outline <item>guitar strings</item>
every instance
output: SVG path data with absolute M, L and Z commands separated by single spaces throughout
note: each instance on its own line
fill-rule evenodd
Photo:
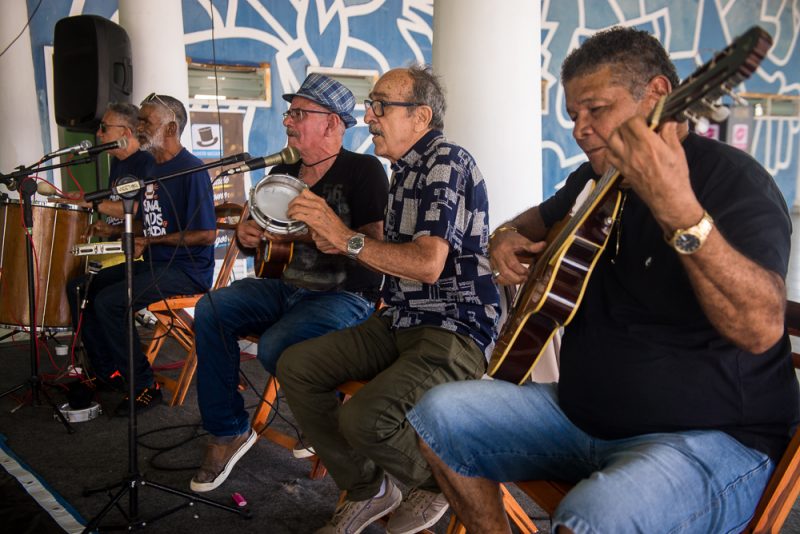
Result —
M 627 190 L 623 191 L 623 195 L 619 211 L 616 218 L 616 229 L 615 250 L 614 257 L 610 260 L 612 264 L 616 264 L 616 260 L 619 254 L 620 244 L 621 240 L 622 224 L 622 218 L 626 201 L 628 194 Z

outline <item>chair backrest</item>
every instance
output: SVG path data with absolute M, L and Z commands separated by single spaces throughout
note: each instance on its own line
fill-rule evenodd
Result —
M 218 274 L 212 286 L 212 291 L 228 285 L 235 261 L 237 259 L 239 248 L 235 235 L 235 231 L 238 221 L 246 218 L 248 214 L 248 205 L 246 202 L 243 206 L 233 203 L 223 203 L 215 207 L 215 213 L 217 220 L 217 230 L 229 230 L 234 232 L 229 238 L 230 240 Z
M 762 533 L 766 532 L 777 533 L 780 529 L 800 494 L 800 426 L 795 432 L 787 448 L 777 466 L 766 488 L 758 505 L 753 519 L 745 532 Z M 786 326 L 791 338 L 800 338 L 800 303 L 788 301 L 785 316 Z M 800 369 L 800 354 L 793 349 L 792 358 L 795 369 Z

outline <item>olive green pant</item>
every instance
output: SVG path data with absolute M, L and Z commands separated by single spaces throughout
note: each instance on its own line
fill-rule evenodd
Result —
M 407 412 L 430 389 L 438 384 L 482 377 L 487 363 L 482 350 L 468 337 L 435 327 L 419 327 L 391 330 L 389 319 L 374 315 L 360 325 L 296 344 L 284 351 L 278 363 L 277 376 L 289 405 L 302 430 L 340 489 L 347 491 L 349 500 L 363 500 L 373 497 L 379 490 L 385 471 L 407 486 L 439 491 L 429 468 L 419 452 L 415 432 L 405 418 Z M 349 380 L 369 381 L 358 393 L 345 403 L 340 403 L 335 388 Z

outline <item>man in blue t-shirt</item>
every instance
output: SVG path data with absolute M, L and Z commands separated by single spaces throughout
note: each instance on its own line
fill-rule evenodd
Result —
M 134 257 L 143 256 L 144 262 L 134 262 L 133 285 L 133 309 L 137 310 L 168 296 L 202 293 L 210 288 L 214 269 L 213 246 L 216 230 L 212 189 L 209 174 L 205 170 L 150 184 L 139 194 L 134 243 Z M 155 383 L 152 370 L 140 347 L 137 335 L 134 340 L 134 369 L 129 373 L 125 339 L 126 288 L 123 264 L 100 270 L 90 285 L 82 323 L 82 339 L 98 381 L 118 387 L 120 376 L 134 381 L 136 411 L 143 411 L 158 403 L 162 396 L 159 386 Z M 139 111 L 136 132 L 141 149 L 151 153 L 155 161 L 150 171 L 154 176 L 164 176 L 203 165 L 202 161 L 188 152 L 180 143 L 180 136 L 187 122 L 187 113 L 181 102 L 172 97 L 153 93 L 144 100 Z M 122 415 L 128 415 L 128 401 L 126 397 L 116 411 Z
M 417 446 L 416 435 L 404 417 L 426 391 L 438 384 L 482 377 L 500 313 L 499 296 L 491 274 L 488 256 L 488 201 L 486 184 L 476 162 L 465 149 L 447 140 L 442 133 L 445 101 L 439 80 L 425 67 L 390 70 L 379 79 L 365 104 L 365 117 L 377 154 L 392 161 L 389 202 L 384 225 L 384 241 L 366 236 L 347 226 L 319 197 L 306 190 L 289 205 L 288 216 L 306 222 L 320 251 L 350 256 L 366 267 L 387 274 L 382 295 L 386 307 L 360 325 L 291 346 L 278 361 L 278 376 L 293 414 L 339 487 L 347 493 L 328 524 L 318 532 L 357 532 L 393 509 L 386 532 L 417 532 L 437 523 L 449 506 Z M 356 395 L 340 406 L 335 388 L 350 380 L 369 381 Z M 410 489 L 405 498 L 387 474 Z

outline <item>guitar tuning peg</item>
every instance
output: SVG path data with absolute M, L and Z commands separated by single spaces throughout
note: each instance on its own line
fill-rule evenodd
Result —
M 719 105 L 715 105 L 710 107 L 710 116 L 712 120 L 719 123 L 727 120 L 730 115 L 730 108 L 723 106 Z
M 695 125 L 695 131 L 700 134 L 705 134 L 709 130 L 710 124 L 709 120 L 705 116 L 698 117 L 696 116 L 692 119 Z
M 700 134 L 704 134 L 708 131 L 710 126 L 710 122 L 705 114 L 699 114 L 689 110 L 685 110 L 684 113 L 685 117 L 693 123 L 695 131 Z M 709 108 L 703 111 L 713 112 L 713 108 Z
M 706 98 L 703 98 L 696 107 L 699 115 L 709 118 L 715 122 L 720 123 L 726 121 L 730 114 L 730 109 L 719 102 L 719 100 L 713 101 Z
M 722 92 L 728 95 L 736 104 L 741 106 L 745 106 L 749 105 L 749 102 L 734 91 L 733 88 L 726 84 L 721 87 Z

